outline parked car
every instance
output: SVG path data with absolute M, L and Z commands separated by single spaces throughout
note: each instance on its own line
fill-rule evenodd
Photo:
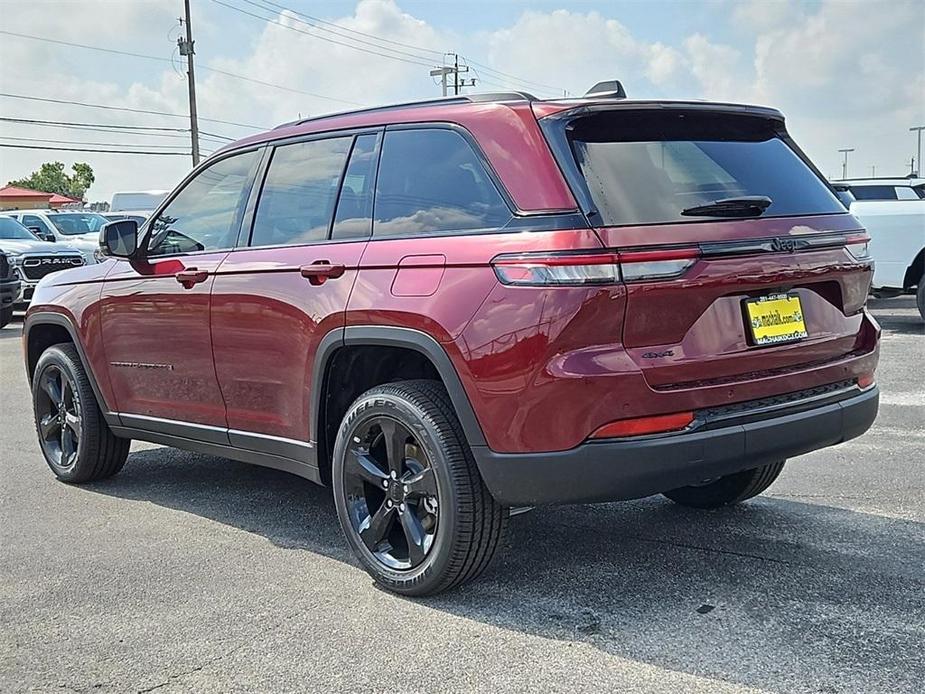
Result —
M 634 101 L 596 87 L 594 97 L 544 102 L 522 93 L 464 96 L 297 121 L 229 145 L 194 169 L 140 233 L 132 220 L 108 223 L 100 241 L 114 261 L 60 273 L 40 283 L 24 325 L 24 344 L 41 450 L 57 478 L 74 484 L 107 477 L 121 470 L 133 438 L 278 468 L 329 486 L 348 544 L 377 583 L 402 594 L 424 596 L 478 577 L 500 545 L 511 509 L 546 504 L 603 502 L 663 494 L 678 504 L 703 509 L 741 502 L 766 490 L 790 457 L 852 439 L 866 431 L 876 417 L 879 327 L 864 308 L 872 275 L 865 231 L 786 132 L 782 114 L 771 108 L 678 101 Z
M 133 210 L 120 213 L 105 212 L 100 214 L 108 221 L 118 221 L 128 219 L 134 220 L 140 227 L 148 218 L 150 215 L 150 211 Z
M 871 237 L 870 250 L 875 263 L 875 271 L 872 287 L 875 294 L 882 297 L 888 297 L 910 292 L 916 295 L 918 311 L 925 321 L 925 199 L 914 200 L 861 200 L 851 203 L 850 210 L 867 229 Z
M 21 210 L 2 213 L 17 220 L 35 234 L 39 239 L 50 242 L 64 242 L 70 247 L 79 250 L 87 265 L 97 262 L 95 253 L 99 248 L 99 233 L 102 227 L 108 220 L 97 213 L 80 210 L 64 210 L 43 209 L 39 210 Z
M 165 190 L 153 190 L 151 191 L 127 192 L 120 192 L 114 193 L 111 202 L 109 211 L 113 213 L 118 212 L 142 210 L 153 211 L 162 202 L 169 192 Z
M 75 248 L 62 244 L 43 241 L 38 239 L 25 227 L 13 218 L 0 216 L 0 251 L 4 252 L 13 273 L 20 285 L 13 302 L 16 308 L 23 308 L 28 304 L 39 281 L 48 274 L 86 264 L 82 254 Z M 3 304 L 6 309 L 5 295 Z
M 11 321 L 13 314 L 14 306 L 19 297 L 21 289 L 21 283 L 15 272 L 7 254 L 0 248 L 0 328 L 4 327 Z
M 914 177 L 901 178 L 844 179 L 832 182 L 836 189 L 850 191 L 855 200 L 915 200 L 925 198 L 925 180 Z

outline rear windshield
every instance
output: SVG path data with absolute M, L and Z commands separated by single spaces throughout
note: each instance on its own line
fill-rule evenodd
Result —
M 781 137 L 778 124 L 763 118 L 688 112 L 670 113 L 612 111 L 598 113 L 572 121 L 568 130 L 571 147 L 604 226 L 700 221 L 717 217 L 681 214 L 685 210 L 724 199 L 746 196 L 766 196 L 772 201 L 761 217 L 840 213 L 846 211 L 829 189 Z

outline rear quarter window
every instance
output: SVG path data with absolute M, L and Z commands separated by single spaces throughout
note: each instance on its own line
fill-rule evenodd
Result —
M 457 232 L 494 229 L 505 225 L 511 220 L 512 213 L 492 181 L 483 163 L 463 136 L 450 129 L 428 128 L 390 131 L 385 134 L 379 168 L 375 206 L 374 237 L 416 235 L 437 232 Z
M 788 143 L 776 122 L 756 117 L 686 112 L 666 114 L 647 112 L 615 111 L 594 114 L 572 121 L 567 131 L 571 149 L 604 226 L 702 221 L 711 217 L 684 215 L 684 210 L 724 199 L 748 196 L 767 196 L 773 201 L 762 217 L 844 213 L 842 204 Z

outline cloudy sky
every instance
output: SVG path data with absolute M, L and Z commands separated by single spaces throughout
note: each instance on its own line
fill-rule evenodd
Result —
M 908 127 L 925 124 L 925 2 L 773 1 L 578 2 L 535 0 L 456 1 L 386 0 L 192 0 L 193 26 L 196 41 L 198 98 L 205 152 L 226 141 L 297 117 L 440 94 L 428 71 L 447 52 L 459 53 L 479 82 L 478 91 L 517 88 L 548 97 L 582 93 L 600 79 L 621 78 L 631 97 L 715 99 L 773 105 L 787 114 L 790 131 L 826 174 L 837 177 L 841 170 L 840 147 L 854 147 L 849 172 L 853 176 L 907 174 L 916 139 Z M 175 48 L 183 0 L 0 0 L 0 144 L 4 145 L 118 148 L 164 152 L 188 151 L 188 136 L 174 130 L 130 130 L 124 126 L 183 129 L 188 106 L 185 76 Z M 115 190 L 172 188 L 190 167 L 189 156 L 58 152 L 0 147 L 0 184 L 27 175 L 44 161 L 89 162 L 98 175 L 87 198 L 107 201 Z M 18 34 L 148 56 L 141 58 L 11 35 Z M 11 119 L 81 123 L 97 129 L 18 122 Z M 127 110 L 111 110 L 43 101 L 34 98 L 102 105 Z

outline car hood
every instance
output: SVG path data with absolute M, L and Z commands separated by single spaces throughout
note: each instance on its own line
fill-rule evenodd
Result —
M 0 250 L 11 254 L 30 253 L 55 254 L 62 253 L 70 253 L 81 252 L 75 245 L 68 243 L 50 242 L 35 240 L 0 239 Z

